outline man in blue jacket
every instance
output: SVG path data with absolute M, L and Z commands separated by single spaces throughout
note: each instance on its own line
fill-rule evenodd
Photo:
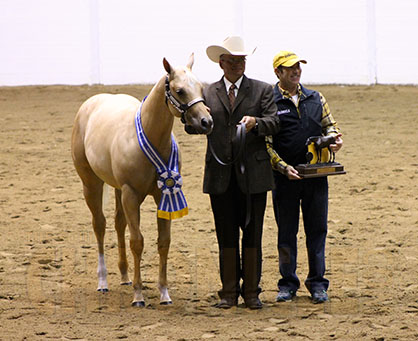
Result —
M 273 193 L 273 203 L 275 216 L 278 227 L 278 248 L 280 273 L 282 277 L 278 283 L 279 291 L 276 301 L 280 302 L 292 300 L 300 286 L 300 282 L 296 274 L 297 256 L 297 236 L 299 225 L 299 212 L 302 207 L 303 219 L 308 253 L 309 271 L 305 284 L 311 295 L 314 303 L 321 303 L 329 300 L 327 292 L 329 281 L 324 277 L 325 271 L 325 245 L 327 230 L 328 198 L 328 189 L 327 176 L 303 179 L 295 168 L 296 165 L 306 163 L 306 141 L 310 136 L 333 135 L 336 139 L 335 143 L 330 146 L 332 151 L 337 152 L 342 146 L 343 142 L 337 124 L 331 114 L 327 103 L 323 95 L 319 92 L 307 89 L 300 84 L 301 70 L 300 63 L 308 63 L 290 51 L 281 51 L 274 57 L 273 62 L 274 71 L 279 80 L 274 89 L 274 99 L 277 106 L 277 114 L 280 120 L 280 131 L 271 138 L 267 138 L 267 146 L 274 172 L 275 186 Z

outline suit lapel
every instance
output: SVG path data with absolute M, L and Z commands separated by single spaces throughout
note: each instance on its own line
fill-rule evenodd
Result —
M 225 84 L 222 77 L 222 79 L 217 83 L 217 88 L 216 86 L 217 91 L 217 95 L 228 113 L 232 113 L 231 112 L 229 104 L 229 99 L 227 95 Z
M 243 99 L 247 97 L 250 91 L 250 83 L 248 80 L 248 78 L 244 75 L 239 89 L 238 94 L 235 100 L 233 110 L 234 111 L 243 100 Z

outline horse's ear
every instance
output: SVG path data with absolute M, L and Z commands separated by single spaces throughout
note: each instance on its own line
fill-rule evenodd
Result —
M 192 53 L 189 58 L 188 62 L 186 66 L 191 70 L 192 70 L 192 67 L 194 63 L 194 53 Z
M 170 75 L 171 71 L 171 67 L 169 63 L 164 56 L 163 61 L 163 63 L 164 67 L 168 74 L 169 73 Z

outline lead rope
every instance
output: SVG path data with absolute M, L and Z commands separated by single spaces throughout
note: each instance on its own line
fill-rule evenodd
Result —
M 223 166 L 230 166 L 239 161 L 239 166 L 241 174 L 245 175 L 246 191 L 246 213 L 245 224 L 244 228 L 248 226 L 251 218 L 251 196 L 249 190 L 249 180 L 247 172 L 246 174 L 245 160 L 244 156 L 245 152 L 246 127 L 245 123 L 240 123 L 237 128 L 235 143 L 238 144 L 238 151 L 234 159 L 229 162 L 225 162 L 220 159 L 214 150 L 214 149 L 210 140 L 210 134 L 208 137 L 208 143 L 209 149 L 212 154 L 217 162 Z

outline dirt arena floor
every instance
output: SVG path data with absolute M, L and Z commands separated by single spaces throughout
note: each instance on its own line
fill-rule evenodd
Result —
M 37 86 L 35 87 L 0 87 L 0 340 L 191 340 L 209 339 L 226 340 L 418 340 L 418 334 L 418 133 L 418 88 L 407 86 L 312 86 L 325 95 L 344 135 L 344 147 L 337 155 L 337 160 L 345 166 L 348 174 L 330 177 L 329 232 L 326 251 L 327 276 L 330 280 L 330 303 L 313 305 L 305 288 L 300 289 L 297 299 L 289 303 L 275 303 L 278 268 L 276 244 L 277 232 L 269 193 L 263 239 L 263 256 L 262 299 L 266 305 L 259 311 L 250 311 L 241 305 L 228 311 L 214 309 L 220 284 L 218 273 L 217 245 L 208 197 L 201 192 L 206 137 L 186 135 L 177 119 L 174 130 L 183 154 L 184 191 L 190 208 L 189 215 L 173 222 L 168 274 L 173 306 L 160 306 L 157 285 L 158 260 L 156 244 L 155 208 L 150 197 L 142 206 L 142 230 L 145 237 L 145 249 L 142 268 L 147 306 L 143 309 L 131 308 L 132 288 L 119 285 L 116 236 L 113 226 L 113 192 L 106 210 L 107 219 L 106 250 L 110 291 L 106 294 L 96 292 L 97 251 L 88 210 L 83 198 L 81 183 L 73 167 L 70 152 L 70 138 L 74 116 L 82 102 L 90 96 L 99 92 L 128 93 L 142 99 L 151 86 Z M 302 282 L 308 274 L 303 228 L 301 226 L 298 272 Z

